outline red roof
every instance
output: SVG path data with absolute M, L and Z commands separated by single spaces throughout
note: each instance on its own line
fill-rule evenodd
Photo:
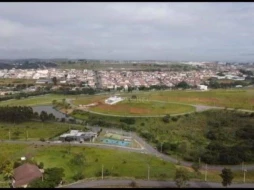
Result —
M 35 165 L 27 163 L 24 164 L 14 169 L 14 178 L 15 180 L 14 187 L 18 187 L 21 186 L 28 184 L 34 180 L 39 178 L 42 177 L 42 174 L 39 168 Z

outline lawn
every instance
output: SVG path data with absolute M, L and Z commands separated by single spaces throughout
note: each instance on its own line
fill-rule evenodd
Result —
M 231 108 L 236 108 L 254 110 L 254 90 L 211 90 L 209 91 L 172 91 L 150 92 L 141 94 L 137 94 L 137 96 L 139 96 L 143 98 L 147 98 L 149 100 L 160 100 L 170 102 L 176 102 L 192 104 L 197 104 L 215 106 L 219 106 Z
M 116 104 L 112 105 L 105 104 L 104 101 L 109 96 L 95 96 L 93 97 L 85 97 L 76 99 L 73 103 L 77 105 L 83 104 L 84 105 L 94 103 L 98 103 L 98 105 L 93 107 L 90 107 L 89 110 L 101 113 L 110 114 L 121 115 L 148 116 L 155 115 L 176 114 L 182 113 L 193 112 L 196 110 L 193 106 L 185 105 L 174 103 L 168 103 L 152 101 L 145 100 L 141 100 L 137 99 L 138 100 L 128 99 L 124 100 Z
M 0 102 L 0 106 L 18 106 L 16 105 L 24 106 L 28 106 L 43 105 L 47 105 L 52 104 L 52 101 L 55 100 L 60 101 L 65 98 L 74 97 L 72 96 L 60 95 L 48 94 L 47 95 L 43 95 L 39 96 L 24 98 L 19 100 L 15 99 L 8 100 L 6 101 L 2 101 Z
M 0 143 L 1 154 L 1 159 L 6 159 L 15 160 L 29 153 L 38 162 L 44 162 L 44 168 L 55 167 L 62 167 L 65 171 L 65 182 L 70 183 L 75 181 L 72 178 L 77 171 L 82 171 L 86 179 L 97 178 L 101 177 L 95 174 L 100 171 L 104 165 L 104 172 L 108 169 L 111 173 L 111 177 L 129 178 L 138 179 L 147 179 L 148 163 L 150 167 L 150 179 L 167 180 L 173 180 L 175 174 L 175 170 L 177 166 L 169 162 L 163 161 L 154 156 L 150 156 L 145 154 L 128 152 L 126 151 L 117 151 L 109 149 L 105 149 L 85 147 L 77 147 L 73 146 L 69 148 L 69 146 L 58 146 L 48 145 L 50 146 L 23 145 Z M 207 181 L 221 182 L 221 179 L 219 175 L 220 171 L 213 171 L 208 168 L 207 177 Z M 78 153 L 82 153 L 84 156 L 85 163 L 83 166 L 75 165 L 69 161 Z M 185 168 L 187 169 L 192 180 L 204 180 L 204 171 L 201 171 L 202 175 L 198 175 L 190 168 Z M 235 177 L 233 182 L 242 182 L 243 177 L 242 172 L 234 172 Z M 246 176 L 246 182 L 254 182 L 254 172 L 249 170 Z M 104 179 L 108 177 L 104 175 Z M 70 155 L 68 152 L 70 149 Z
M 132 100 L 132 101 L 125 100 L 114 105 L 103 104 L 97 105 L 99 106 L 91 107 L 90 110 L 92 111 L 109 114 L 124 115 L 131 115 L 136 116 L 138 115 L 143 116 L 148 115 L 146 116 L 155 115 L 176 114 L 190 112 L 194 112 L 195 108 L 192 106 L 177 104 L 165 103 L 149 101 L 145 102 L 140 102 Z
M 59 123 L 45 122 L 45 123 L 33 121 L 34 122 L 26 122 L 18 124 L 3 123 L 0 123 L 0 139 L 6 140 L 9 139 L 9 133 L 10 135 L 10 139 L 17 140 L 39 140 L 41 138 L 47 139 L 52 138 L 61 134 L 68 131 L 70 129 L 81 129 L 79 130 L 85 129 L 84 126 L 72 125 L 71 124 Z M 28 135 L 28 139 L 27 139 L 27 135 Z
M 146 92 L 142 91 L 129 93 L 118 93 L 123 97 L 127 97 L 131 98 L 132 96 L 136 96 L 138 100 L 143 102 L 147 101 L 151 102 L 152 100 L 156 100 L 168 102 L 192 104 L 206 105 L 215 106 L 219 106 L 231 108 L 236 108 L 254 110 L 254 89 L 240 89 L 242 90 L 236 89 L 226 89 L 228 90 L 218 89 L 220 90 L 198 91 L 179 91 L 181 90 L 173 91 L 152 91 Z M 103 104 L 105 99 L 109 97 L 104 95 L 99 95 L 95 96 L 91 96 L 79 97 L 72 102 L 76 105 L 84 104 L 83 105 L 97 102 L 101 102 Z M 92 109 L 97 109 L 96 107 Z M 149 108 L 149 106 L 146 107 Z M 137 106 L 139 105 L 134 105 Z

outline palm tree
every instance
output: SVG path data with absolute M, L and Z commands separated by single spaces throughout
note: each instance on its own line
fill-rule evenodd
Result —
M 3 175 L 6 180 L 10 179 L 13 175 L 13 164 L 12 163 L 8 161 L 4 168 L 3 169 Z

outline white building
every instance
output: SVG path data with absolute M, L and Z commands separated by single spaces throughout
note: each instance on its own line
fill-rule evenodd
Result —
M 199 85 L 197 86 L 199 90 L 204 90 L 204 91 L 208 90 L 208 87 L 205 85 Z
M 105 100 L 105 103 L 111 105 L 115 104 L 123 100 L 123 98 L 115 96 L 114 96 L 112 97 L 111 97 Z

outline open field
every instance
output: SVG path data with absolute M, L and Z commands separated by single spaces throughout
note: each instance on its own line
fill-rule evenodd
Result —
M 73 125 L 69 124 L 61 123 L 51 123 L 46 122 L 44 123 L 37 121 L 39 122 L 33 121 L 35 122 L 25 122 L 20 124 L 0 123 L 0 140 L 8 140 L 9 138 L 9 132 L 10 134 L 10 139 L 17 140 L 39 140 L 40 138 L 44 138 L 46 140 L 50 138 L 52 138 L 61 134 L 68 131 L 70 129 L 79 129 L 81 130 L 85 128 L 82 126 Z M 28 139 L 27 139 L 27 135 L 28 135 Z
M 167 103 L 155 102 L 150 101 L 146 102 L 139 102 L 133 101 L 133 100 L 129 102 L 126 100 L 113 105 L 103 104 L 93 107 L 89 108 L 89 110 L 97 112 L 110 114 L 123 115 L 135 115 L 135 116 L 139 115 L 143 116 L 146 115 L 150 116 L 151 115 L 159 115 L 172 114 L 176 114 L 190 112 L 194 112 L 195 108 L 191 106 L 185 105 Z
M 89 110 L 101 113 L 109 114 L 122 115 L 135 115 L 135 116 L 139 115 L 143 116 L 148 115 L 148 116 L 155 115 L 176 114 L 189 112 L 193 112 L 196 110 L 193 106 L 177 104 L 173 103 L 168 103 L 158 102 L 146 100 L 133 100 L 131 99 L 122 101 L 116 104 L 112 105 L 105 104 L 104 101 L 107 97 L 103 96 L 97 96 L 93 98 L 87 97 L 81 98 L 77 98 L 79 99 L 73 101 L 74 104 L 78 105 L 82 103 L 85 105 L 86 104 L 94 103 L 98 103 L 98 105 L 93 107 L 90 107 Z
M 37 81 L 34 79 L 22 79 L 6 78 L 1 78 L 0 81 L 0 85 L 16 84 L 33 84 Z
M 19 100 L 15 99 L 8 100 L 6 101 L 2 101 L 0 102 L 0 106 L 28 106 L 43 105 L 47 105 L 52 104 L 52 101 L 55 100 L 60 101 L 65 98 L 72 97 L 74 96 L 59 95 L 51 94 L 46 94 L 48 95 L 43 95 L 39 96 L 24 98 Z
M 199 91 L 170 91 L 150 92 L 137 94 L 137 97 L 143 98 L 147 98 L 149 100 L 158 100 L 170 102 L 186 103 L 191 104 L 197 104 L 214 106 L 218 106 L 232 108 L 236 108 L 254 110 L 254 90 L 223 90 L 219 89 L 221 90 Z
M 145 101 L 151 102 L 152 100 L 163 101 L 171 103 L 173 102 L 176 103 L 194 104 L 214 106 L 219 106 L 223 107 L 243 109 L 254 110 L 254 90 L 252 89 L 245 90 L 241 89 L 233 90 L 225 90 L 219 89 L 221 90 L 197 91 L 155 91 L 143 92 L 143 91 L 128 93 L 119 93 L 122 97 L 126 97 L 131 99 L 132 96 L 136 95 L 138 101 L 144 104 L 146 103 Z M 103 104 L 105 99 L 110 96 L 100 95 L 102 96 L 93 96 L 77 97 L 77 99 L 73 101 L 73 104 L 77 105 L 83 104 L 83 105 L 97 102 L 101 102 L 103 106 Z M 126 103 L 130 107 L 141 106 L 138 104 L 134 104 L 134 99 L 130 102 L 126 102 L 121 102 L 115 105 L 114 106 L 120 105 L 122 103 L 123 107 Z M 100 111 L 103 109 L 107 109 L 107 106 L 100 109 L 99 106 L 91 109 L 95 111 Z M 144 109 L 148 109 L 153 105 L 146 105 Z M 109 110 L 113 115 L 114 110 Z
M 169 180 L 173 180 L 175 173 L 176 166 L 168 162 L 165 162 L 153 156 L 149 156 L 145 154 L 135 153 L 105 149 L 82 147 L 57 146 L 49 145 L 50 146 L 22 145 L 2 143 L 0 145 L 1 152 L 0 154 L 2 160 L 6 159 L 15 160 L 27 154 L 32 155 L 37 162 L 44 162 L 44 168 L 53 167 L 63 167 L 65 171 L 65 176 L 64 181 L 68 183 L 75 181 L 71 178 L 78 172 L 83 172 L 85 178 L 99 178 L 101 177 L 95 174 L 101 171 L 102 164 L 104 167 L 104 172 L 108 169 L 111 173 L 110 177 L 118 177 L 138 179 L 147 179 L 147 163 L 150 167 L 150 179 Z M 207 181 L 221 182 L 221 179 L 219 175 L 220 171 L 213 171 L 208 168 L 207 177 Z M 71 164 L 70 160 L 78 153 L 82 153 L 84 156 L 84 164 L 83 166 Z M 191 168 L 186 168 L 189 172 L 191 179 L 200 181 L 204 180 L 204 171 L 201 171 L 201 175 L 196 174 Z M 243 178 L 242 172 L 234 172 L 235 177 L 232 182 L 242 182 Z M 254 182 L 254 172 L 248 172 L 246 175 L 246 182 Z M 104 178 L 109 177 L 104 175 Z M 68 153 L 69 149 L 71 153 Z

